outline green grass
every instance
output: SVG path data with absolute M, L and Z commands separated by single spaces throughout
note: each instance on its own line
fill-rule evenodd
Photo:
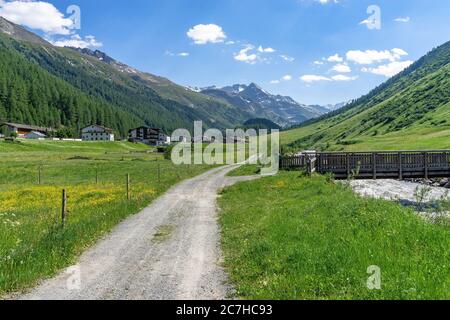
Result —
M 23 141 L 17 144 L 0 142 L 0 296 L 31 287 L 40 279 L 53 276 L 62 268 L 72 265 L 81 253 L 128 216 L 138 212 L 179 181 L 198 175 L 212 166 L 196 165 L 175 166 L 171 161 L 164 160 L 162 155 L 154 153 L 152 149 L 144 145 L 124 143 L 40 142 Z M 65 229 L 61 229 L 61 192 L 64 187 L 69 194 L 68 205 L 69 212 Z M 131 184 L 131 200 L 127 200 L 126 191 L 126 174 L 130 174 Z M 38 185 L 39 169 L 41 167 L 41 185 Z
M 251 176 L 255 175 L 260 174 L 261 170 L 261 166 L 259 165 L 243 165 L 227 174 L 231 177 L 246 176 Z
M 392 202 L 358 197 L 349 189 L 320 176 L 311 178 L 301 177 L 296 172 L 284 172 L 276 176 L 239 184 L 225 189 L 220 200 L 221 209 L 222 243 L 225 259 L 225 266 L 230 275 L 230 280 L 236 288 L 238 297 L 247 299 L 450 299 L 449 283 L 450 279 L 449 266 L 450 233 L 447 227 L 432 224 L 417 216 L 411 211 Z M 382 275 L 382 289 L 372 291 L 367 288 L 367 268 L 373 265 L 380 266 Z

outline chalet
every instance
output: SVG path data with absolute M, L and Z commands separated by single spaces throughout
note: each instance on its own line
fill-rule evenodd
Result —
M 170 144 L 170 137 L 163 133 L 162 129 L 146 127 L 145 125 L 140 127 L 136 128 L 129 131 L 129 140 L 133 142 L 139 142 L 150 145 L 155 146 L 159 146 L 163 145 Z
M 6 128 L 9 132 L 15 133 L 20 138 L 25 138 L 26 136 L 27 135 L 33 133 L 31 132 L 40 133 L 44 135 L 44 136 L 49 134 L 55 131 L 54 129 L 50 128 L 22 124 L 12 123 L 2 123 L 1 126 Z
M 115 137 L 114 134 L 114 130 L 100 125 L 91 125 L 81 130 L 81 136 L 83 141 L 114 141 Z

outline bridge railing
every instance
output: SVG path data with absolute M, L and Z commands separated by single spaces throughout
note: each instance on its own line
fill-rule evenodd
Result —
M 329 173 L 333 173 L 336 178 L 346 178 L 350 176 L 357 178 L 397 178 L 401 179 L 406 178 L 421 178 L 446 177 L 450 176 L 450 150 L 434 150 L 429 151 L 392 151 L 370 152 L 325 152 L 300 154 L 296 156 L 286 157 L 282 157 L 280 161 L 280 169 L 287 169 L 306 168 L 308 172 Z M 312 162 L 314 168 L 310 167 Z

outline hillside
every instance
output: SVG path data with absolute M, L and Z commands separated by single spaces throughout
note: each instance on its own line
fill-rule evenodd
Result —
M 5 59 L 2 66 L 2 76 L 0 88 L 3 95 L 15 95 L 23 97 L 19 107 L 13 107 L 3 99 L 0 106 L 0 117 L 7 120 L 47 126 L 67 126 L 76 131 L 82 126 L 94 122 L 112 127 L 123 135 L 133 126 L 143 124 L 160 127 L 167 131 L 179 128 L 192 128 L 194 120 L 203 120 L 206 127 L 230 128 L 249 119 L 250 115 L 233 106 L 216 100 L 202 94 L 192 92 L 165 79 L 141 72 L 117 61 L 98 51 L 83 50 L 55 47 L 23 28 L 0 17 L 0 50 Z M 51 92 L 53 96 L 40 97 L 32 100 L 28 91 Z M 32 76 L 24 70 L 31 70 L 40 76 Z M 13 85 L 9 78 L 12 73 L 16 79 Z M 33 78 L 46 79 L 37 82 Z M 95 108 L 87 108 L 88 105 L 95 105 Z M 87 109 L 94 111 L 89 115 Z M 58 99 L 61 94 L 65 99 Z
M 297 128 L 282 133 L 282 143 L 287 145 L 287 149 L 294 150 L 309 148 L 315 148 L 321 150 L 361 150 L 404 149 L 439 149 L 450 148 L 450 41 L 433 50 L 402 72 L 381 85 L 368 94 L 337 111 L 307 123 Z
M 37 65 L 27 60 L 12 48 L 14 41 L 0 33 L 0 120 L 6 120 L 15 122 L 47 126 L 58 128 L 65 126 L 71 128 L 76 133 L 81 127 L 90 123 L 97 123 L 112 127 L 123 136 L 129 128 L 143 122 L 134 115 L 124 112 L 119 108 L 99 98 L 93 97 L 72 86 L 63 80 L 52 75 Z
M 238 127 L 245 129 L 253 129 L 258 130 L 265 129 L 270 130 L 275 129 L 280 131 L 281 127 L 275 123 L 267 119 L 261 118 L 256 118 L 254 119 L 250 119 L 246 121 L 243 125 Z

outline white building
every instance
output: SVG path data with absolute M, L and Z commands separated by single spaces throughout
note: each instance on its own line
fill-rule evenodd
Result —
M 171 137 L 161 132 L 159 134 L 159 139 L 158 144 L 161 145 L 169 145 L 171 142 Z
M 114 130 L 100 125 L 92 125 L 82 129 L 81 132 L 82 140 L 85 141 L 114 141 Z

